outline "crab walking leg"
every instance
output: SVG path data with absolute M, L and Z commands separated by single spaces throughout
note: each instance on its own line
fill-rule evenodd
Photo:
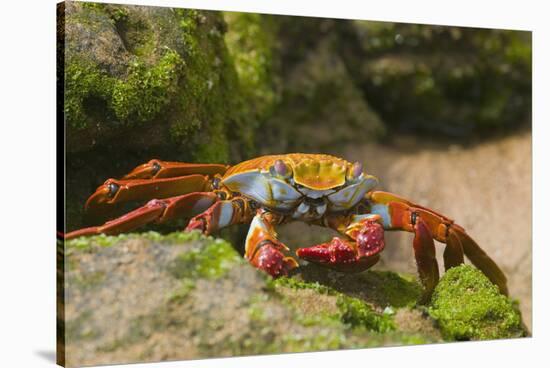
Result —
M 415 245 L 414 249 L 420 275 L 428 280 L 435 278 L 435 254 L 432 258 L 431 251 L 433 239 L 446 244 L 444 259 L 446 269 L 464 263 L 464 254 L 471 260 L 473 264 L 483 272 L 500 290 L 504 294 L 508 294 L 506 277 L 499 267 L 463 229 L 452 220 L 434 211 L 387 192 L 376 191 L 369 193 L 366 197 L 371 206 L 371 212 L 381 216 L 385 230 L 403 230 L 415 233 Z M 418 263 L 418 256 L 416 255 L 419 251 L 422 262 Z
M 414 225 L 414 230 L 415 236 L 413 242 L 413 246 L 415 258 L 420 279 L 425 289 L 425 291 L 421 299 L 421 303 L 423 304 L 429 301 L 434 290 L 439 280 L 439 270 L 438 263 L 436 259 L 436 254 L 434 241 L 426 222 L 419 217 Z
M 335 237 L 328 243 L 321 244 L 306 248 L 299 248 L 295 253 L 301 258 L 314 263 L 341 271 L 346 272 L 361 272 L 371 267 L 379 261 L 379 254 L 385 247 L 384 234 L 380 216 L 370 214 L 368 215 L 354 215 L 350 216 L 344 215 L 327 216 L 325 222 L 325 226 L 332 228 L 345 235 L 347 239 L 343 239 Z
M 118 203 L 141 200 L 158 199 L 166 198 L 193 192 L 204 192 L 209 191 L 210 182 L 207 176 L 197 174 L 179 177 L 160 179 L 135 179 L 125 180 L 109 179 L 102 185 L 98 188 L 94 194 L 90 196 L 86 203 L 85 208 L 98 211 L 106 209 L 110 205 Z
M 229 166 L 220 164 L 199 164 L 162 161 L 154 159 L 146 163 L 139 165 L 121 179 L 153 179 L 174 177 L 195 174 L 214 176 L 215 174 L 223 175 Z
M 248 223 L 253 216 L 253 212 L 250 207 L 249 200 L 243 197 L 236 197 L 228 200 L 222 200 L 217 202 L 203 212 L 191 219 L 186 228 L 186 231 L 199 230 L 206 235 L 211 234 L 222 228 L 235 224 L 244 223 Z
M 149 223 L 155 222 L 160 223 L 168 221 L 177 218 L 199 213 L 210 207 L 219 200 L 216 194 L 209 192 L 192 193 L 175 197 L 163 199 L 153 199 L 143 206 L 122 216 L 107 222 L 103 225 L 85 228 L 65 234 L 66 240 L 82 236 L 86 236 L 100 234 L 114 235 L 132 230 Z
M 264 210 L 258 210 L 251 223 L 245 245 L 245 258 L 255 267 L 264 271 L 273 277 L 286 276 L 290 270 L 299 266 L 295 259 L 289 256 L 285 256 L 284 251 L 290 251 L 284 244 L 277 240 L 277 236 L 273 225 L 279 221 L 276 215 Z

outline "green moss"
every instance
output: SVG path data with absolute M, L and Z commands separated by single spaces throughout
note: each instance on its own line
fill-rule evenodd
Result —
M 180 302 L 186 299 L 196 287 L 194 280 L 188 279 L 183 279 L 181 282 L 180 286 L 175 290 L 168 296 L 168 300 L 171 302 Z
M 343 294 L 340 294 L 337 299 L 337 305 L 340 311 L 342 321 L 353 326 L 361 326 L 369 330 L 380 332 L 385 332 L 396 329 L 389 315 L 383 314 L 381 315 L 377 313 L 367 304 L 359 299 L 353 298 Z
M 92 340 L 98 337 L 99 332 L 90 327 L 87 322 L 92 318 L 92 312 L 89 310 L 85 310 L 72 320 L 66 320 L 65 325 L 66 341 L 71 341 Z
M 321 312 L 314 314 L 309 314 L 297 312 L 295 316 L 296 323 L 306 327 L 316 327 L 339 328 L 344 328 L 352 325 L 347 325 L 343 322 L 341 314 L 337 313 L 336 314 L 328 312 Z
M 252 111 L 248 111 L 259 119 L 265 118 L 272 110 L 278 99 L 278 95 L 276 91 L 276 81 L 274 77 L 274 60 L 276 25 L 272 18 L 261 14 L 225 12 L 224 18 L 228 25 L 228 31 L 225 36 L 225 41 L 234 63 L 239 79 L 239 83 L 248 102 L 244 106 Z
M 520 314 L 513 302 L 499 292 L 498 287 L 493 284 L 484 276 L 482 272 L 469 265 L 464 265 L 448 270 L 441 279 L 433 295 L 429 313 L 438 323 L 444 338 L 451 340 L 477 340 L 503 338 L 518 337 L 524 334 L 521 324 Z
M 84 103 L 85 99 L 93 97 L 105 101 L 110 101 L 115 81 L 115 79 L 108 76 L 92 63 L 81 58 L 75 57 L 68 61 L 65 70 L 65 94 L 64 109 L 67 120 L 73 128 L 81 129 L 88 126 L 87 115 L 84 109 Z
M 193 55 L 198 51 L 199 44 L 195 33 L 196 33 L 199 23 L 202 18 L 202 16 L 200 12 L 194 9 L 174 9 L 175 13 L 179 16 L 179 25 L 182 32 L 182 36 L 185 43 L 186 49 L 188 54 Z
M 147 121 L 156 116 L 169 102 L 177 90 L 177 85 L 183 61 L 177 52 L 168 49 L 157 64 L 151 66 L 137 58 L 128 66 L 128 75 L 126 79 L 117 79 L 109 75 L 91 62 L 75 57 L 68 61 L 66 68 L 65 111 L 68 120 L 73 128 L 82 129 L 88 126 L 87 113 L 84 107 L 85 99 L 94 99 L 104 101 L 106 107 L 110 109 L 117 120 L 128 123 L 139 123 Z
M 378 305 L 385 306 L 391 306 L 395 308 L 408 307 L 414 307 L 422 294 L 422 287 L 418 282 L 414 276 L 408 275 L 400 275 L 394 272 L 388 271 L 368 271 L 359 276 L 362 284 L 366 285 L 368 297 L 368 300 Z
M 114 21 L 117 21 L 124 18 L 128 16 L 128 11 L 126 7 L 112 4 L 99 3 L 89 2 L 81 2 L 80 5 L 83 9 L 94 10 L 100 12 L 104 12 L 108 14 Z
M 186 144 L 196 162 L 217 162 L 224 163 L 229 161 L 230 143 L 230 138 L 236 142 L 243 143 L 240 137 L 242 132 L 248 131 L 249 127 L 244 123 L 245 119 L 240 101 L 240 89 L 234 67 L 222 39 L 212 39 L 209 34 L 221 32 L 225 26 L 221 17 L 216 16 L 212 13 L 208 19 L 200 11 L 183 9 L 175 9 L 185 47 L 186 72 L 185 77 L 181 82 L 181 93 L 178 100 L 177 108 L 181 113 L 179 118 L 171 123 L 170 134 L 177 143 Z M 239 149 L 245 150 L 252 149 L 251 143 L 245 142 Z
M 129 65 L 128 72 L 128 77 L 124 80 L 117 80 L 113 88 L 111 103 L 117 117 L 123 121 L 131 121 L 142 122 L 150 120 L 160 112 L 170 101 L 173 95 L 177 90 L 177 84 L 184 63 L 179 54 L 175 51 L 168 49 L 156 65 L 152 66 L 148 66 L 142 60 L 137 59 Z
M 203 144 L 198 146 L 194 154 L 198 162 L 215 163 L 225 163 L 229 162 L 229 143 L 225 131 L 224 125 L 220 122 L 212 122 L 209 131 L 209 140 L 208 144 Z
M 99 149 L 105 141 L 139 124 L 149 133 L 151 128 L 160 136 L 166 137 L 163 149 L 169 146 L 177 159 L 182 161 L 227 163 L 250 157 L 257 153 L 255 133 L 276 100 L 272 64 L 274 42 L 269 21 L 258 15 L 243 15 L 229 30 L 222 13 L 188 9 L 173 9 L 169 12 L 159 9 L 147 11 L 140 7 L 100 4 L 82 6 L 75 4 L 66 23 L 71 25 L 68 39 L 65 111 L 69 129 L 69 140 L 76 145 L 91 145 Z M 93 44 L 98 51 L 83 49 L 80 45 L 80 34 L 86 43 L 93 33 L 109 39 L 109 45 Z M 125 50 L 119 57 L 113 58 L 120 48 L 118 37 Z
M 101 271 L 95 271 L 97 272 L 92 272 L 77 274 L 77 276 L 73 278 L 70 282 L 75 284 L 74 285 L 78 288 L 84 291 L 90 290 L 91 289 L 102 284 L 106 280 L 106 276 L 105 272 Z M 74 265 L 71 267 L 74 268 Z
M 285 277 L 279 277 L 281 278 L 274 279 L 270 281 L 270 284 L 274 286 L 274 287 L 281 286 L 297 290 L 304 289 L 308 289 L 313 290 L 320 294 L 331 295 L 337 295 L 338 293 L 337 291 L 327 286 L 321 284 L 317 282 L 307 282 L 299 280 L 295 278 Z
M 264 312 L 264 305 L 270 298 L 269 294 L 258 293 L 253 295 L 250 299 L 249 303 L 250 305 L 248 309 L 249 316 L 252 322 L 264 322 L 268 321 L 268 319 Z
M 65 241 L 65 249 L 89 250 L 94 246 L 109 247 L 122 241 L 133 239 L 145 239 L 157 242 L 161 242 L 167 244 L 176 244 L 196 241 L 198 240 L 213 241 L 213 238 L 202 235 L 198 231 L 188 232 L 175 232 L 164 235 L 153 231 L 141 233 L 131 233 L 115 235 L 107 235 L 103 234 L 86 237 L 81 237 Z
M 277 287 L 285 287 L 297 290 L 307 289 L 312 290 L 320 294 L 332 296 L 336 297 L 336 305 L 339 311 L 335 314 L 320 314 L 313 316 L 309 315 L 305 315 L 300 318 L 305 325 L 314 325 L 319 324 L 326 325 L 330 325 L 335 318 L 345 324 L 353 328 L 363 328 L 370 331 L 385 332 L 395 329 L 391 316 L 388 314 L 379 314 L 369 305 L 361 300 L 341 293 L 329 287 L 315 283 L 309 283 L 291 278 L 281 277 L 272 282 Z
M 282 336 L 281 343 L 284 347 L 285 351 L 300 352 L 330 350 L 336 350 L 345 346 L 347 340 L 346 335 L 341 331 L 324 329 L 312 336 L 308 336 L 288 334 Z
M 204 278 L 215 279 L 221 277 L 237 263 L 243 262 L 241 257 L 229 243 L 220 239 L 216 239 L 213 241 L 208 241 L 200 247 L 187 251 L 179 256 L 171 268 L 171 273 L 177 278 Z
M 357 31 L 364 54 L 359 52 L 357 60 L 348 64 L 362 82 L 367 99 L 379 112 L 386 123 L 406 132 L 420 132 L 441 134 L 451 136 L 466 136 L 474 134 L 490 134 L 500 129 L 516 127 L 529 117 L 531 80 L 531 36 L 529 32 L 480 29 L 356 21 L 352 23 Z

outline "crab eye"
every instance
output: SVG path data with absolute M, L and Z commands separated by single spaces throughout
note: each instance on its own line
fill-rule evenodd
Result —
M 356 179 L 360 177 L 363 171 L 363 167 L 362 163 L 358 162 L 355 162 L 351 168 L 348 175 L 349 179 L 354 180 L 352 179 Z
M 281 159 L 275 161 L 273 165 L 270 169 L 270 171 L 272 175 L 286 178 L 291 176 L 291 170 Z
M 107 194 L 109 198 L 113 198 L 118 191 L 119 189 L 119 185 L 115 183 L 112 182 L 108 184 L 108 194 Z

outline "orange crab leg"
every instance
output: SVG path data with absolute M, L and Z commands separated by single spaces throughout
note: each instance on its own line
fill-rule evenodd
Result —
M 173 177 L 195 174 L 199 174 L 213 176 L 217 174 L 223 175 L 229 166 L 220 164 L 199 164 L 162 161 L 154 159 L 146 163 L 138 166 L 121 179 L 153 179 Z
M 64 239 L 70 239 L 82 236 L 101 234 L 113 235 L 129 231 L 152 222 L 161 223 L 180 217 L 184 217 L 202 212 L 219 200 L 216 194 L 209 192 L 199 192 L 163 199 L 154 199 L 150 201 L 145 205 L 124 215 L 99 226 L 90 227 L 74 231 L 66 234 Z
M 503 294 L 507 294 L 506 277 L 497 265 L 459 225 L 455 224 L 453 220 L 425 207 L 418 205 L 391 193 L 377 191 L 369 193 L 366 197 L 371 207 L 370 212 L 381 215 L 385 230 L 402 230 L 415 233 L 414 249 L 420 276 L 428 292 L 431 292 L 437 281 L 438 276 L 433 239 L 446 244 L 444 255 L 445 269 L 456 266 L 464 262 L 464 254 L 498 287 Z
M 420 279 L 425 288 L 425 292 L 422 298 L 421 302 L 424 303 L 428 301 L 433 291 L 439 280 L 439 270 L 436 258 L 436 252 L 433 238 L 427 224 L 422 218 L 418 218 L 413 226 L 415 235 L 413 242 L 413 246 L 415 258 Z
M 209 191 L 210 182 L 207 176 L 197 174 L 173 178 L 157 179 L 134 179 L 126 180 L 108 179 L 104 184 L 100 186 L 92 196 L 90 196 L 85 205 L 86 209 L 96 210 L 105 209 L 108 205 L 131 201 L 166 198 L 192 192 L 196 192 Z
M 193 218 L 190 221 L 186 228 L 186 231 L 199 230 L 203 233 L 208 235 L 222 228 L 235 224 L 249 223 L 253 215 L 253 211 L 250 207 L 249 200 L 243 197 L 236 197 L 231 199 L 218 201 L 206 210 Z

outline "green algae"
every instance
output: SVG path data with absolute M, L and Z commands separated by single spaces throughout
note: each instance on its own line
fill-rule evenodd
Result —
M 201 247 L 192 249 L 180 255 L 176 260 L 171 269 L 173 276 L 177 278 L 189 278 L 194 279 L 199 278 L 216 279 L 221 277 L 237 264 L 243 262 L 241 257 L 229 243 L 220 239 L 216 239 L 213 241 L 209 241 Z
M 166 244 L 176 244 L 201 240 L 213 242 L 214 238 L 203 235 L 196 231 L 188 232 L 175 232 L 164 235 L 154 231 L 148 231 L 150 232 L 136 233 L 130 233 L 115 235 L 110 235 L 102 234 L 91 236 L 84 236 L 65 241 L 65 249 L 91 250 L 90 249 L 95 246 L 104 247 L 109 247 L 123 241 L 135 239 L 144 239 L 156 242 L 160 242 Z
M 77 145 L 81 147 L 83 138 L 87 146 L 94 146 L 125 130 L 141 126 L 166 136 L 166 143 L 175 147 L 184 147 L 186 161 L 226 163 L 230 161 L 230 152 L 237 152 L 242 158 L 256 153 L 255 132 L 275 100 L 271 66 L 272 35 L 264 25 L 263 17 L 250 20 L 250 27 L 240 20 L 229 33 L 222 13 L 188 9 L 173 9 L 168 13 L 161 9 L 155 10 L 144 7 L 86 3 L 71 5 L 67 18 L 68 29 L 67 36 L 65 102 L 65 114 L 69 131 L 69 145 L 73 151 L 72 139 L 78 137 Z M 105 35 L 108 43 L 102 44 L 90 39 L 91 34 Z M 249 38 L 252 29 L 258 41 L 232 42 Z M 80 46 L 82 42 L 90 42 L 93 46 L 88 50 Z M 259 53 L 260 42 L 265 45 Z M 119 57 L 113 58 L 113 53 L 120 53 Z M 226 44 L 232 44 L 230 53 Z
M 410 307 L 414 307 L 422 295 L 422 287 L 415 277 L 411 275 L 402 275 L 389 271 L 369 271 L 357 276 L 367 290 L 368 298 L 369 301 L 379 305 L 391 306 L 395 308 Z
M 498 287 L 493 284 L 484 276 L 482 272 L 469 265 L 462 265 L 447 271 L 441 279 L 434 292 L 429 310 L 430 316 L 436 320 L 443 335 L 448 340 L 479 340 L 518 337 L 523 336 L 525 332 L 522 327 L 520 314 L 515 303 L 499 292 Z
M 273 18 L 260 14 L 228 12 L 224 12 L 223 16 L 228 26 L 228 31 L 225 36 L 225 41 L 234 64 L 245 99 L 254 102 L 245 104 L 245 108 L 251 109 L 248 113 L 259 119 L 264 118 L 271 113 L 279 98 L 277 91 L 277 82 L 274 75 L 276 67 L 276 39 L 277 25 Z
M 181 289 L 174 294 L 175 298 L 182 297 L 188 294 L 193 286 L 185 280 L 200 278 L 218 278 L 222 276 L 236 264 L 244 262 L 236 250 L 227 241 L 203 235 L 196 231 L 188 232 L 176 232 L 165 235 L 152 231 L 142 233 L 121 234 L 114 236 L 102 234 L 88 237 L 81 237 L 65 241 L 65 248 L 69 254 L 73 251 L 91 251 L 98 247 L 110 247 L 117 244 L 134 239 L 143 239 L 162 244 L 183 246 L 187 243 L 196 244 L 180 255 L 171 266 L 170 271 L 175 278 L 184 279 Z
M 84 105 L 85 100 L 92 97 L 108 102 L 111 98 L 114 84 L 114 79 L 109 77 L 96 66 L 93 63 L 77 57 L 74 57 L 68 61 L 65 67 L 65 85 L 64 110 L 67 120 L 72 128 L 79 129 L 85 129 L 88 125 L 88 120 Z
M 304 282 L 291 278 L 282 277 L 273 281 L 275 287 L 284 287 L 296 290 L 302 290 L 307 289 L 312 290 L 319 294 L 333 296 L 336 300 L 336 305 L 338 312 L 334 314 L 324 314 L 313 316 L 309 315 L 305 315 L 302 319 L 306 325 L 312 325 L 322 322 L 330 324 L 334 318 L 353 328 L 363 328 L 370 331 L 383 332 L 394 330 L 395 328 L 390 315 L 378 313 L 368 304 L 361 300 L 341 293 L 329 287 L 315 283 Z
M 337 305 L 340 310 L 341 315 L 341 319 L 343 322 L 352 326 L 360 326 L 364 327 L 368 330 L 384 333 L 383 332 L 394 330 L 395 326 L 390 316 L 386 314 L 381 315 L 377 313 L 367 304 L 361 300 L 340 293 L 337 298 Z
M 362 51 L 355 56 L 358 60 L 347 60 L 348 64 L 357 74 L 366 97 L 379 112 L 386 123 L 401 131 L 445 135 L 453 137 L 464 137 L 479 134 L 487 135 L 518 126 L 529 118 L 531 78 L 531 37 L 530 32 L 465 28 L 362 21 L 353 21 L 353 25 L 359 40 L 358 44 Z
M 182 67 L 184 63 L 179 54 L 173 50 L 167 49 L 157 64 L 151 67 L 141 60 L 136 60 L 129 65 L 128 72 L 128 77 L 124 80 L 117 80 L 113 87 L 111 105 L 118 119 L 125 121 L 144 122 L 149 120 L 156 116 L 170 101 L 172 97 L 177 91 L 177 85 L 181 74 Z
M 66 67 L 65 110 L 67 120 L 74 128 L 83 129 L 89 125 L 84 106 L 86 99 L 94 98 L 104 101 L 118 121 L 138 123 L 147 121 L 156 116 L 170 101 L 175 92 L 183 61 L 176 51 L 168 49 L 156 65 L 149 66 L 143 61 L 137 58 L 128 66 L 128 76 L 123 80 L 112 77 L 91 62 L 76 57 L 69 60 Z

